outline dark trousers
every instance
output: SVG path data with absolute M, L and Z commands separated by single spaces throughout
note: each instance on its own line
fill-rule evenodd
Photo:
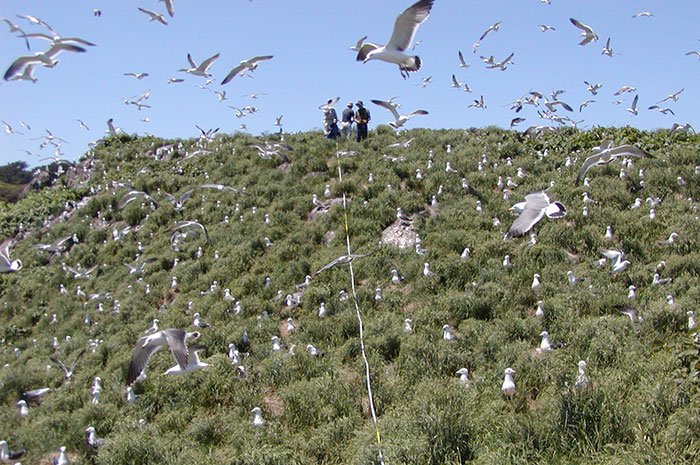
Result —
M 367 138 L 367 127 L 368 127 L 367 123 L 357 123 L 357 132 L 356 139 L 358 142 Z

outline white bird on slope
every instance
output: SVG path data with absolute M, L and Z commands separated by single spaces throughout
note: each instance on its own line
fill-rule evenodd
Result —
M 411 45 L 419 25 L 427 19 L 435 0 L 419 0 L 399 15 L 395 22 L 393 31 L 388 43 L 384 46 L 371 43 L 365 43 L 358 53 L 356 60 L 366 62 L 375 59 L 398 65 L 402 76 L 406 77 L 408 72 L 418 71 L 422 65 L 419 56 L 409 56 L 404 53 Z
M 227 75 L 221 83 L 222 86 L 227 83 L 233 79 L 237 75 L 242 72 L 246 70 L 252 71 L 256 69 L 258 65 L 258 62 L 270 59 L 274 57 L 271 55 L 266 56 L 258 56 L 245 60 L 240 61 L 239 65 L 233 68 Z
M 555 219 L 565 216 L 567 212 L 565 207 L 560 202 L 550 202 L 549 198 L 544 191 L 536 191 L 525 196 L 525 202 L 518 203 L 514 208 L 517 210 L 521 207 L 521 213 L 511 226 L 504 239 L 512 237 L 519 237 L 526 233 L 538 222 L 546 215 L 549 218 Z
M 516 393 L 516 386 L 513 378 L 513 374 L 515 374 L 515 370 L 509 367 L 504 370 L 504 382 L 502 383 L 501 390 L 504 395 L 511 396 Z
M 213 56 L 208 58 L 198 65 L 194 61 L 189 53 L 187 55 L 187 60 L 191 67 L 187 68 L 180 69 L 179 71 L 188 73 L 196 76 L 211 77 L 212 75 L 207 72 L 208 69 L 214 61 L 218 58 L 220 54 L 218 53 Z
M 396 129 L 401 127 L 406 124 L 409 119 L 413 116 L 418 115 L 426 115 L 429 113 L 424 110 L 415 110 L 407 115 L 399 115 L 399 114 L 395 107 L 395 104 L 388 102 L 373 99 L 371 102 L 387 109 L 391 112 L 395 119 L 395 121 L 387 123 L 393 128 Z

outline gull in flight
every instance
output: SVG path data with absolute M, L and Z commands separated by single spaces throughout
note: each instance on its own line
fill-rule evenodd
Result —
M 188 339 L 195 339 L 201 336 L 199 332 L 188 333 L 183 330 L 175 329 L 170 328 L 138 339 L 130 360 L 126 382 L 127 385 L 131 385 L 139 376 L 145 368 L 152 355 L 163 347 L 167 346 L 170 350 L 178 365 L 172 368 L 178 368 L 184 372 L 192 363 L 190 362 L 199 363 L 198 360 L 195 362 L 196 356 L 191 358 L 186 344 Z
M 179 363 L 171 367 L 164 372 L 164 375 L 178 375 L 190 373 L 209 366 L 209 364 L 200 361 L 198 352 L 207 348 L 205 345 L 193 345 L 188 349 L 187 365 L 183 367 L 179 365 Z
M 521 236 L 528 232 L 538 222 L 546 215 L 549 218 L 555 219 L 565 216 L 567 212 L 565 207 L 559 202 L 551 202 L 547 194 L 543 191 L 536 191 L 525 196 L 525 201 L 514 205 L 513 210 L 521 212 L 517 219 L 512 224 L 504 239 Z
M 625 85 L 624 85 L 617 91 L 616 91 L 614 95 L 621 95 L 626 92 L 634 92 L 636 89 L 636 87 Z
M 584 38 L 578 45 L 586 45 L 593 41 L 598 40 L 598 37 L 591 27 L 584 24 L 573 18 L 570 18 L 570 22 L 576 27 L 584 31 L 580 35 Z
M 553 31 L 556 30 L 554 27 L 542 24 L 541 24 L 537 26 L 540 28 L 541 32 L 545 32 L 551 30 Z
M 627 156 L 653 158 L 650 154 L 643 150 L 628 144 L 613 147 L 613 141 L 609 139 L 602 142 L 600 145 L 593 148 L 593 153 L 584 162 L 575 183 L 577 185 L 583 180 L 587 172 L 591 167 L 603 165 L 607 164 L 616 158 Z
M 642 12 L 637 13 L 631 18 L 646 17 L 650 17 L 654 15 L 650 12 L 646 11 L 642 11 Z
M 54 357 L 49 357 L 51 361 L 60 367 L 64 373 L 64 383 L 69 384 L 73 376 L 75 367 L 77 362 L 80 358 L 86 351 L 86 349 L 81 349 L 74 358 L 70 366 L 70 369 L 66 367 L 66 365 L 60 360 Z
M 173 4 L 174 0 L 159 0 L 159 1 L 164 3 L 166 7 L 168 13 L 170 17 L 174 17 L 174 6 Z
M 207 72 L 208 69 L 215 60 L 218 59 L 220 54 L 218 53 L 213 56 L 208 58 L 198 65 L 194 61 L 189 53 L 187 55 L 187 60 L 191 67 L 187 68 L 180 69 L 179 71 L 188 73 L 197 76 L 208 77 L 213 76 Z
M 139 80 L 143 79 L 145 77 L 149 76 L 149 73 L 143 72 L 145 73 L 136 73 L 131 72 L 127 73 L 124 73 L 125 76 L 132 76 Z
M 628 111 L 635 116 L 638 115 L 638 110 L 637 106 L 638 102 L 638 95 L 635 95 L 635 96 L 630 107 L 626 109 Z
M 62 269 L 67 272 L 72 273 L 74 279 L 89 279 L 91 274 L 99 267 L 99 264 L 85 270 L 80 269 L 80 266 L 78 266 L 79 269 L 77 270 L 70 266 L 62 264 Z
M 10 253 L 9 249 L 13 244 L 13 239 L 7 239 L 0 244 L 0 273 L 7 272 L 11 272 L 18 271 L 22 269 L 22 262 L 18 259 L 12 260 L 10 257 Z
M 357 43 L 349 48 L 351 51 L 360 52 L 360 51 L 362 48 L 366 39 L 367 39 L 367 36 L 364 36 L 364 37 L 357 41 Z
M 499 21 L 488 28 L 487 29 L 474 44 L 473 47 L 473 53 L 475 53 L 481 42 L 490 32 L 494 31 L 498 31 L 500 26 L 503 23 Z
M 657 104 L 662 103 L 669 100 L 678 101 L 679 97 L 679 95 L 684 91 L 684 87 L 678 91 L 669 95 L 663 99 L 655 103 Z
M 7 70 L 4 75 L 4 80 L 9 80 L 20 73 L 20 70 L 29 65 L 40 63 L 47 67 L 55 67 L 59 61 L 54 59 L 60 52 L 65 51 L 77 52 L 78 53 L 86 52 L 86 49 L 75 45 L 64 43 L 55 43 L 46 51 L 30 56 L 23 56 L 16 59 Z
M 610 38 L 608 38 L 606 42 L 606 44 L 602 50 L 601 54 L 607 55 L 608 56 L 612 58 L 613 55 L 621 55 L 617 52 L 614 52 L 610 44 Z
M 657 110 L 663 114 L 665 114 L 665 115 L 669 113 L 675 116 L 675 113 L 669 108 L 664 108 L 660 107 L 657 105 L 653 105 L 647 108 L 650 110 Z
M 465 82 L 458 81 L 455 75 L 453 73 L 452 76 L 452 87 L 455 88 L 459 89 L 464 83 Z
M 616 273 L 625 269 L 631 264 L 629 260 L 623 260 L 624 256 L 624 252 L 620 250 L 600 249 L 600 253 L 607 258 L 611 260 L 612 264 L 611 268 L 610 273 Z
M 245 70 L 252 71 L 256 69 L 258 65 L 258 62 L 268 60 L 273 58 L 272 54 L 267 56 L 257 56 L 246 60 L 240 61 L 240 64 L 232 69 L 227 75 L 221 83 L 222 86 L 227 83 L 233 79 L 237 75 Z
M 378 100 L 370 100 L 375 104 L 387 109 L 391 112 L 395 119 L 395 121 L 387 123 L 393 128 L 396 129 L 401 127 L 405 125 L 412 116 L 419 115 L 426 115 L 429 113 L 424 110 L 415 110 L 407 115 L 399 115 L 395 105 L 389 102 Z
M 583 82 L 588 86 L 587 90 L 593 95 L 596 95 L 598 91 L 603 85 L 604 84 L 600 83 L 592 84 L 587 81 Z
M 692 55 L 696 55 L 699 59 L 700 57 L 700 52 L 698 51 L 690 51 L 685 54 L 687 56 Z
M 468 108 L 472 107 L 477 108 L 486 109 L 487 107 L 484 101 L 483 95 L 482 94 L 478 100 L 475 99 L 473 104 L 468 105 Z
M 154 21 L 155 20 L 163 24 L 163 25 L 167 25 L 168 24 L 164 17 L 160 14 L 150 10 L 139 7 L 138 6 L 138 10 L 146 14 L 150 17 L 150 21 Z
M 461 51 L 458 51 L 458 56 L 460 63 L 459 67 L 468 68 L 471 66 L 465 60 Z
M 419 0 L 399 15 L 396 19 L 391 37 L 386 45 L 382 46 L 371 43 L 364 43 L 355 60 L 365 62 L 375 59 L 398 65 L 402 76 L 406 78 L 409 72 L 419 71 L 421 64 L 421 60 L 417 55 L 411 56 L 407 55 L 403 52 L 410 48 L 418 28 L 429 16 L 434 0 Z
M 17 134 L 22 135 L 24 134 L 12 128 L 8 123 L 3 120 L 2 123 L 4 124 L 5 128 L 5 133 L 9 135 L 13 134 Z

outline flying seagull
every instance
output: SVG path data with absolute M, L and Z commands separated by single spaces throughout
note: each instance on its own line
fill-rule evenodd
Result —
M 126 381 L 126 385 L 130 385 L 135 381 L 145 368 L 152 355 L 163 347 L 168 346 L 180 369 L 185 370 L 190 364 L 189 352 L 186 343 L 188 339 L 195 339 L 201 336 L 199 332 L 188 333 L 183 330 L 171 328 L 139 338 L 133 351 L 129 365 Z
M 458 56 L 460 63 L 459 67 L 468 68 L 471 66 L 465 60 L 461 51 L 458 51 Z
M 388 43 L 384 46 L 371 43 L 364 43 L 355 60 L 365 62 L 375 59 L 398 65 L 402 76 L 406 78 L 409 72 L 419 71 L 422 62 L 418 56 L 409 56 L 404 53 L 411 45 L 419 25 L 427 19 L 435 0 L 419 0 L 399 15 L 395 22 L 393 31 Z
M 583 180 L 588 170 L 594 166 L 604 165 L 616 158 L 626 156 L 653 158 L 650 154 L 643 150 L 631 145 L 624 145 L 613 147 L 613 140 L 605 140 L 598 146 L 593 148 L 593 154 L 588 157 L 584 162 L 575 183 L 577 185 Z
M 395 121 L 387 123 L 393 128 L 396 129 L 402 127 L 412 116 L 419 115 L 426 115 L 429 113 L 424 110 L 416 110 L 412 112 L 407 115 L 399 115 L 399 114 L 395 107 L 395 104 L 379 100 L 370 100 L 375 104 L 385 108 L 389 110 L 393 114 Z
M 72 363 L 70 365 L 70 369 L 68 369 L 64 363 L 60 360 L 55 357 L 50 357 L 50 360 L 61 368 L 64 373 L 64 383 L 68 384 L 71 380 L 74 373 L 74 370 L 77 362 L 80 358 L 86 351 L 86 349 L 81 349 L 74 358 Z
M 13 244 L 13 239 L 7 239 L 0 244 L 0 273 L 18 271 L 22 269 L 22 262 L 18 259 L 12 260 L 10 257 L 10 253 L 9 249 Z
M 175 233 L 179 229 L 191 227 L 197 227 L 201 229 L 204 234 L 206 239 L 208 243 L 212 243 L 209 236 L 207 230 L 204 225 L 196 221 L 188 220 L 184 221 L 179 221 L 171 228 L 171 232 Z
M 679 95 L 684 91 L 684 87 L 678 91 L 669 95 L 663 99 L 655 103 L 657 104 L 662 103 L 669 100 L 678 101 L 679 97 Z
M 240 61 L 240 64 L 232 69 L 227 75 L 221 83 L 222 86 L 227 83 L 233 79 L 237 75 L 245 70 L 253 71 L 257 68 L 258 62 L 268 60 L 273 58 L 272 54 L 265 56 L 257 56 L 246 60 Z
M 164 17 L 160 14 L 150 10 L 139 7 L 138 6 L 138 10 L 146 14 L 150 17 L 150 21 L 154 21 L 155 20 L 163 24 L 163 25 L 167 25 L 168 24 Z
M 638 115 L 638 110 L 637 106 L 638 102 L 638 95 L 635 95 L 635 96 L 630 107 L 626 109 L 628 111 L 635 116 Z
M 166 7 L 168 13 L 170 17 L 174 17 L 174 8 L 173 4 L 174 0 L 159 0 L 159 1 L 164 3 Z
M 200 361 L 198 352 L 207 348 L 205 345 L 193 345 L 189 348 L 189 352 L 187 358 L 187 364 L 184 368 L 178 364 L 174 365 L 164 372 L 164 375 L 178 375 L 190 373 L 209 366 L 209 364 Z
M 7 70 L 4 75 L 4 80 L 9 80 L 20 73 L 23 68 L 31 64 L 41 63 L 46 67 L 55 67 L 59 61 L 54 59 L 60 52 L 65 51 L 77 52 L 78 53 L 86 52 L 86 49 L 75 45 L 64 43 L 55 43 L 47 51 L 28 56 L 23 56 L 16 59 Z
M 607 258 L 611 260 L 612 264 L 611 268 L 610 273 L 616 273 L 623 270 L 628 267 L 631 263 L 627 260 L 623 260 L 624 256 L 624 252 L 620 250 L 600 249 L 600 253 Z
M 179 71 L 188 73 L 193 75 L 207 77 L 212 77 L 207 71 L 213 62 L 218 58 L 220 54 L 218 53 L 208 58 L 198 65 L 194 61 L 189 53 L 187 55 L 187 60 L 191 67 L 187 68 L 180 69 Z
M 583 40 L 578 45 L 586 45 L 593 41 L 598 40 L 598 37 L 591 27 L 584 24 L 573 18 L 570 18 L 571 23 L 576 27 L 584 31 L 579 35 L 583 36 Z
M 545 216 L 552 219 L 564 217 L 567 212 L 565 207 L 559 202 L 551 202 L 547 194 L 543 191 L 536 191 L 525 196 L 526 201 L 515 205 L 515 209 L 521 209 L 521 213 L 511 226 L 504 239 L 521 236 L 528 232 L 531 228 Z

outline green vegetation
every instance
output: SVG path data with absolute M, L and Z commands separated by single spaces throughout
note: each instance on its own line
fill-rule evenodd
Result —
M 687 329 L 686 311 L 696 309 L 700 296 L 700 225 L 698 215 L 700 136 L 604 128 L 543 135 L 536 139 L 495 128 L 435 131 L 415 128 L 398 136 L 382 125 L 364 143 L 327 141 L 317 132 L 284 135 L 291 163 L 261 159 L 252 145 L 263 141 L 244 134 L 219 135 L 212 142 L 123 136 L 107 138 L 80 161 L 93 166 L 87 182 L 60 182 L 0 210 L 2 237 L 15 235 L 21 222 L 23 235 L 10 252 L 24 263 L 22 271 L 0 275 L 0 372 L 0 439 L 29 451 L 22 463 L 41 463 L 63 444 L 78 463 L 114 465 L 163 464 L 378 464 L 377 438 L 369 413 L 357 321 L 352 300 L 339 301 L 340 290 L 351 291 L 348 265 L 337 265 L 313 277 L 297 308 L 273 300 L 278 290 L 291 295 L 306 276 L 347 251 L 342 203 L 310 221 L 313 192 L 322 200 L 326 183 L 336 198 L 347 193 L 350 242 L 353 253 L 375 253 L 353 262 L 383 452 L 387 464 L 691 464 L 700 462 L 700 349 Z M 136 386 L 137 402 L 126 403 L 124 380 L 132 348 L 156 317 L 161 328 L 192 329 L 193 311 L 213 326 L 202 330 L 204 370 L 182 377 L 159 376 L 174 362 L 165 349 L 152 358 L 146 381 Z M 526 246 L 529 238 L 502 240 L 514 217 L 507 210 L 527 193 L 550 186 L 548 196 L 568 207 L 567 217 L 536 224 L 537 245 Z M 606 138 L 635 145 L 653 154 L 655 159 L 634 159 L 621 180 L 619 162 L 589 170 L 590 186 L 573 186 L 579 167 L 592 148 Z M 378 244 L 383 230 L 394 223 L 397 205 L 408 215 L 419 213 L 414 223 L 427 254 Z M 181 220 L 197 220 L 207 227 L 212 244 L 200 237 L 182 240 L 176 252 L 170 243 L 172 225 Z M 179 211 L 164 197 L 207 182 L 247 189 L 248 195 L 198 188 Z M 632 265 L 616 275 L 596 265 L 601 247 L 623 250 Z M 228 343 L 237 343 L 245 330 L 250 338 L 250 356 L 242 359 L 248 377 L 242 378 L 227 357 Z M 26 418 L 18 417 L 16 403 L 24 391 L 41 387 L 54 389 Z M 101 342 L 78 361 L 72 383 L 64 385 L 62 371 L 48 360 L 52 354 L 67 362 L 96 338 Z M 136 199 L 119 211 L 116 205 L 129 188 L 114 183 L 128 183 L 159 201 L 157 209 Z M 75 233 L 80 241 L 58 257 L 34 247 Z M 499 392 L 506 366 L 515 369 L 516 395 L 508 400 Z M 61 265 L 99 266 L 88 280 L 74 280 Z M 578 360 L 587 360 L 590 387 L 574 390 Z M 107 443 L 96 451 L 86 446 L 84 429 L 91 425 Z M 566 346 L 544 355 L 535 354 L 545 328 L 552 341 Z M 158 258 L 140 275 L 130 275 L 125 263 L 134 264 L 140 258 Z M 496 185 L 499 175 L 519 183 L 507 201 Z M 91 301 L 74 294 L 77 284 L 88 294 L 109 291 L 113 301 Z M 636 197 L 662 199 L 651 220 L 648 204 L 630 210 Z M 95 376 L 103 378 L 100 404 L 91 404 L 90 387 Z M 633 323 L 616 309 L 625 304 L 638 308 L 643 320 Z M 276 335 L 297 353 L 272 352 L 270 338 Z M 652 285 L 653 274 L 662 260 L 661 276 L 674 278 L 668 285 Z M 442 340 L 442 325 L 449 324 L 460 336 L 457 341 Z M 240 314 L 222 296 L 226 287 L 243 305 Z M 464 388 L 454 372 L 468 367 L 472 386 Z M 251 408 L 262 408 L 265 426 L 253 427 Z M 44 219 L 59 217 L 67 202 L 79 207 L 44 227 Z M 415 138 L 408 149 L 385 148 L 390 143 Z M 422 213 L 443 185 L 434 214 Z M 567 270 L 587 279 L 572 286 L 567 282 Z M 119 241 L 113 240 L 113 229 L 134 228 Z M 311 343 L 326 355 L 312 358 L 304 348 Z M 530 289 L 533 273 L 541 274 L 542 289 Z M 424 261 L 442 278 L 423 277 Z M 392 267 L 406 279 L 398 285 L 391 284 Z M 657 245 L 673 231 L 679 234 L 674 244 Z M 583 192 L 595 201 L 583 216 Z M 637 299 L 627 299 L 628 285 L 637 285 Z M 543 301 L 544 319 L 535 317 L 536 302 Z M 413 333 L 403 332 L 404 318 L 413 320 Z M 355 155 L 335 157 L 336 149 L 357 151 Z M 317 317 L 319 303 L 326 302 L 327 316 Z M 290 334 L 285 329 L 290 316 L 298 328 Z M 383 301 L 374 301 L 375 288 L 383 288 Z M 607 224 L 613 228 L 613 240 L 603 238 Z M 465 246 L 472 250 L 469 259 L 459 259 Z M 477 170 L 483 155 L 488 159 L 485 171 Z M 444 172 L 446 160 L 460 173 Z M 474 191 L 461 189 L 464 176 Z M 383 154 L 406 159 L 391 163 Z M 429 150 L 433 152 L 432 169 L 427 168 Z M 501 265 L 507 253 L 513 266 Z

